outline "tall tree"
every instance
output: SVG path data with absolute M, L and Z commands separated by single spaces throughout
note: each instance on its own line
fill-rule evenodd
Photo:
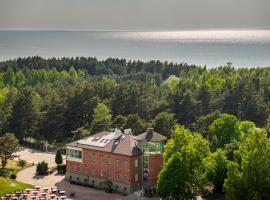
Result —
M 270 183 L 270 172 L 269 168 L 270 164 L 270 142 L 265 131 L 260 129 L 253 129 L 252 133 L 248 135 L 244 142 L 240 146 L 240 148 L 237 152 L 236 161 L 230 161 L 228 165 L 228 177 L 225 182 L 226 196 L 227 199 L 235 200 L 240 199 L 269 199 Z
M 34 137 L 36 134 L 39 128 L 40 115 L 39 111 L 38 102 L 38 97 L 36 93 L 30 88 L 25 88 L 19 93 L 19 97 L 18 98 L 15 102 L 13 107 L 10 121 L 8 129 L 16 135 L 19 139 L 26 137 Z
M 158 185 L 158 191 L 163 198 L 168 199 L 172 197 L 175 199 L 192 199 L 196 197 L 202 191 L 206 185 L 207 179 L 206 181 L 204 161 L 210 153 L 209 144 L 207 140 L 203 139 L 200 134 L 194 134 L 180 126 L 176 126 L 175 132 L 173 133 L 173 137 L 168 142 L 164 153 L 165 165 L 160 174 L 157 185 Z M 173 190 L 169 189 L 170 187 L 178 190 Z M 175 167 L 179 168 L 171 169 Z M 174 179 L 177 177 L 179 179 Z M 173 181 L 171 183 L 168 181 Z M 169 171 L 172 170 L 172 173 Z
M 217 192 L 222 192 L 224 182 L 227 177 L 227 159 L 224 152 L 220 149 L 219 149 L 215 152 L 210 154 L 205 161 L 206 169 L 206 175 L 208 179 L 214 186 L 214 190 Z
M 174 130 L 176 123 L 176 121 L 174 117 L 174 114 L 166 112 L 161 112 L 154 118 L 153 123 L 154 130 L 158 132 L 163 135 L 168 136 L 170 136 L 172 131 Z
M 55 163 L 58 165 L 63 163 L 63 158 L 62 157 L 61 150 L 59 149 L 57 149 L 55 157 Z
M 3 75 L 3 81 L 5 85 L 8 85 L 13 86 L 15 83 L 16 78 L 14 73 L 12 69 L 13 68 L 8 68 L 7 70 Z
M 218 148 L 223 148 L 225 144 L 229 144 L 233 139 L 239 140 L 241 135 L 241 132 L 239 128 L 239 121 L 235 116 L 226 114 L 222 114 L 220 118 L 216 120 L 209 126 L 209 130 L 210 140 L 211 140 L 213 145 Z
M 1 164 L 2 168 L 5 168 L 8 162 L 8 160 L 12 160 L 14 157 L 13 153 L 17 150 L 19 145 L 18 142 L 17 138 L 15 137 L 13 133 L 6 133 L 4 136 L 0 137 L 0 154 Z
M 103 103 L 98 103 L 97 107 L 94 109 L 94 113 L 92 125 L 92 130 L 94 133 L 97 132 L 108 129 L 111 125 L 112 116 L 111 114 L 111 110 Z

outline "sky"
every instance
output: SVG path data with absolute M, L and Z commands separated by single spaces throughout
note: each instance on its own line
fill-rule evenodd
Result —
M 161 30 L 174 30 L 219 29 L 261 29 L 270 28 L 270 0 L 0 0 L 0 29 L 46 29 L 69 30 Z

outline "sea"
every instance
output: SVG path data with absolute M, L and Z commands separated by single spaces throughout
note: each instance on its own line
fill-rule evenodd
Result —
M 43 30 L 0 30 L 0 61 L 3 61 L 20 57 L 37 56 L 41 56 L 46 58 L 55 57 L 76 57 L 80 56 L 91 57 L 95 57 L 101 60 L 111 57 L 116 58 L 124 58 L 127 60 L 139 60 L 143 61 L 156 60 L 178 63 L 185 63 L 203 66 L 210 68 L 222 66 L 230 62 L 236 67 L 265 67 L 270 66 L 270 30 L 214 30 L 192 31 L 95 31 L 75 31 Z

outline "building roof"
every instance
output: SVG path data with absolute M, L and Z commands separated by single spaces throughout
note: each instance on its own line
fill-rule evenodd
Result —
M 136 141 L 131 133 L 123 133 L 119 130 L 115 130 L 114 132 L 107 131 L 103 131 L 99 133 L 95 134 L 83 139 L 69 143 L 67 146 L 76 147 L 101 151 L 114 153 L 124 155 L 132 156 L 139 155 L 142 153 L 138 146 L 137 147 Z
M 167 140 L 167 137 L 164 136 L 156 132 L 154 132 L 152 128 L 149 128 L 147 131 L 147 132 L 141 134 L 133 138 L 139 141 L 155 142 L 158 142 Z

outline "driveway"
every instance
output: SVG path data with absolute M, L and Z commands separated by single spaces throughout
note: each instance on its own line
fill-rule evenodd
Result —
M 31 163 L 35 163 L 36 164 L 43 161 L 47 162 L 50 168 L 51 167 L 56 166 L 55 161 L 55 153 L 44 152 L 36 150 L 24 148 L 20 151 L 15 153 L 15 155 L 19 156 L 19 158 L 27 161 Z M 65 164 L 65 156 L 63 156 L 63 161 Z

